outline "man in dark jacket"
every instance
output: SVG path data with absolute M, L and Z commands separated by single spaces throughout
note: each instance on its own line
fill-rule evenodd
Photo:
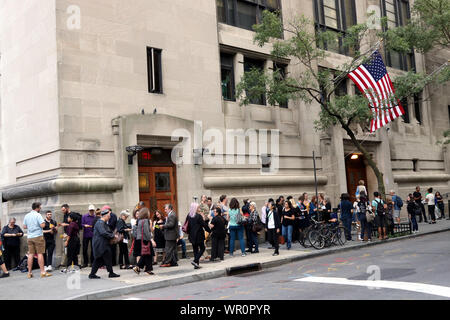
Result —
M 165 225 L 161 226 L 164 232 L 164 237 L 166 242 L 165 245 L 165 259 L 160 267 L 165 267 L 178 266 L 177 261 L 178 260 L 177 255 L 177 248 L 176 244 L 179 236 L 178 223 L 178 219 L 176 214 L 173 210 L 173 206 L 170 204 L 165 204 L 165 212 L 167 213 L 167 217 Z
M 268 233 L 268 237 L 270 242 L 273 242 L 275 251 L 274 250 L 273 256 L 275 256 L 279 255 L 279 245 L 278 236 L 280 232 L 281 226 L 281 219 L 275 204 L 273 202 L 269 202 L 269 211 L 266 218 L 265 229 Z
M 110 210 L 105 210 L 101 212 L 102 217 L 98 220 L 94 227 L 93 244 L 94 261 L 92 265 L 92 269 L 88 279 L 97 279 L 101 278 L 96 275 L 99 268 L 103 265 L 105 265 L 107 270 L 109 273 L 109 279 L 121 276 L 113 272 L 111 251 L 110 240 L 114 238 L 114 235 L 111 231 L 107 224 L 110 219 Z
M 102 211 L 107 210 L 110 212 L 110 218 L 107 224 L 109 227 L 111 232 L 114 233 L 116 230 L 118 218 L 117 217 L 112 211 L 111 207 L 107 205 L 105 205 L 102 209 Z M 111 244 L 112 264 L 112 266 L 116 266 L 117 264 L 117 244 Z

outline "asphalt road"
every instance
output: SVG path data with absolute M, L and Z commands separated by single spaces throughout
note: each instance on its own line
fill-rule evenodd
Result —
M 450 299 L 450 231 L 426 236 L 394 242 L 389 242 L 385 244 L 301 261 L 266 270 L 183 285 L 159 289 L 115 298 L 122 300 L 212 300 L 248 300 L 261 299 L 265 300 L 364 299 L 418 299 L 422 300 L 435 299 Z M 372 280 L 382 280 L 379 288 L 374 288 Z

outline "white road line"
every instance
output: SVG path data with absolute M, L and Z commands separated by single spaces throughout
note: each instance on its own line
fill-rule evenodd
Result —
M 294 280 L 294 281 L 303 282 L 321 283 L 330 284 L 345 285 L 358 286 L 362 286 L 374 288 L 383 288 L 403 290 L 416 292 L 440 296 L 450 298 L 450 287 L 435 285 L 425 284 L 421 283 L 403 282 L 396 281 L 376 280 L 351 280 L 344 278 L 322 277 L 307 277 Z
M 125 300 L 144 300 L 140 298 L 130 297 L 131 298 L 122 299 Z

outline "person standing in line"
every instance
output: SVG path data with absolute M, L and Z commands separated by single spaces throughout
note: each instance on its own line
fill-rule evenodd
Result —
M 78 255 L 80 251 L 79 226 L 76 221 L 77 217 L 71 212 L 68 219 L 69 225 L 67 229 L 67 236 L 65 246 L 67 249 L 67 257 L 66 272 L 69 272 L 69 267 L 73 264 L 74 266 L 78 266 Z M 70 271 L 75 271 L 74 269 Z
M 44 255 L 45 269 L 46 272 L 51 272 L 52 270 L 53 255 L 56 244 L 55 238 L 57 233 L 57 222 L 52 219 L 52 211 L 46 211 L 45 226 L 43 230 L 45 240 L 46 254 Z
M 205 250 L 205 231 L 211 232 L 204 215 L 200 208 L 199 204 L 195 203 L 191 203 L 190 209 L 188 217 L 188 223 L 187 232 L 189 236 L 189 240 L 193 247 L 194 255 L 194 259 L 191 263 L 194 267 L 194 269 L 199 269 L 200 258 L 203 254 Z
M 273 202 L 273 199 L 270 199 L 267 201 L 266 201 L 264 205 L 261 209 L 261 221 L 264 226 L 266 223 L 266 218 L 268 210 L 268 208 L 270 200 Z M 266 231 L 264 229 L 264 241 L 267 242 L 268 240 L 268 236 Z M 272 243 L 271 246 L 273 246 Z
M 0 274 L 0 278 L 5 278 L 10 276 L 10 275 L 3 260 L 2 243 L 2 241 L 0 241 L 0 269 L 3 271 L 1 275 Z M 0 229 L 1 227 L 1 220 L 0 222 Z
M 33 277 L 32 269 L 33 265 L 33 258 L 36 253 L 38 257 L 38 262 L 40 269 L 41 274 L 41 278 L 48 277 L 52 275 L 44 270 L 44 261 L 43 254 L 45 254 L 45 241 L 43 235 L 43 229 L 45 226 L 45 222 L 40 213 L 41 209 L 41 203 L 36 202 L 32 204 L 32 211 L 25 216 L 23 223 L 24 229 L 28 230 L 27 238 L 28 246 L 28 256 L 27 254 L 28 262 L 28 273 L 27 278 L 29 279 Z
M 150 213 L 147 208 L 143 208 L 139 210 L 139 221 L 137 229 L 137 234 L 136 241 L 141 243 L 140 247 L 141 249 L 141 257 L 137 265 L 132 269 L 138 274 L 140 275 L 141 269 L 145 267 L 144 272 L 150 275 L 154 275 L 153 270 L 153 258 L 154 252 L 153 248 L 157 245 L 153 239 L 151 229 L 150 217 Z M 150 246 L 150 250 L 146 251 L 143 249 Z
M 229 221 L 229 214 L 228 199 L 226 195 L 221 195 L 219 199 L 219 203 L 216 205 L 221 208 L 223 218 Z M 226 244 L 225 253 L 229 253 L 230 243 L 229 222 L 227 225 L 227 234 L 228 240 L 226 240 Z
M 215 261 L 218 257 L 222 262 L 224 259 L 224 252 L 226 232 L 226 227 L 227 221 L 223 217 L 221 208 L 216 207 L 214 217 L 210 223 L 211 235 L 212 244 L 211 255 L 211 261 Z
M 428 223 L 427 216 L 425 210 L 424 204 L 422 202 L 422 196 L 420 192 L 420 186 L 416 186 L 416 190 L 413 194 L 413 197 L 416 202 L 421 208 L 422 212 L 420 216 L 419 217 L 419 224 L 424 220 L 425 223 Z M 423 220 L 422 219 L 422 214 L 423 216 Z
M 284 207 L 282 211 L 281 219 L 282 229 L 282 234 L 285 239 L 286 243 L 286 246 L 287 250 L 291 250 L 292 240 L 293 226 L 295 218 L 291 202 L 289 201 L 285 201 L 284 203 Z
M 209 209 L 210 220 L 212 220 L 214 218 L 215 212 L 215 207 L 212 202 L 212 198 L 211 197 L 207 197 L 207 205 Z
M 418 231 L 418 226 L 416 218 L 417 215 L 421 215 L 421 208 L 414 199 L 413 194 L 409 194 L 407 200 L 407 210 L 410 221 L 412 225 L 412 233 L 417 233 Z
M 311 216 L 308 213 L 307 207 L 304 203 L 304 197 L 302 194 L 298 199 L 297 207 L 299 211 L 297 216 L 296 218 L 297 222 L 297 226 L 301 232 L 301 236 L 303 237 L 305 236 L 303 232 L 309 225 Z M 311 208 L 311 202 L 310 204 L 310 210 Z
M 186 253 L 186 243 L 184 239 L 184 234 L 182 228 L 181 222 L 179 220 L 178 224 L 179 230 L 179 237 L 177 240 L 177 246 L 181 246 L 182 251 L 182 255 L 181 259 L 185 259 L 187 258 Z
M 356 198 L 358 199 L 357 203 L 358 211 L 357 209 L 358 219 L 361 224 L 361 232 L 359 236 L 359 237 L 362 241 L 366 241 L 365 235 L 367 232 L 367 241 L 371 242 L 372 228 L 372 222 L 368 222 L 367 219 L 367 212 L 370 206 L 370 204 L 364 191 L 361 191 L 358 197 Z
M 386 199 L 386 213 L 387 229 L 388 234 L 394 235 L 394 223 L 395 225 L 394 218 L 394 202 L 390 196 L 387 196 Z
M 13 267 L 11 262 L 14 258 L 15 268 L 20 262 L 20 239 L 23 235 L 23 231 L 16 223 L 16 218 L 10 218 L 9 222 L 10 223 L 3 227 L 1 234 L 3 245 L 5 252 L 4 252 L 6 267 L 8 270 L 13 269 Z
M 251 230 L 251 226 L 249 225 L 248 220 L 250 216 L 250 211 L 249 207 L 250 205 L 250 201 L 248 198 L 243 200 L 242 213 L 245 218 L 247 222 L 243 225 L 244 227 L 245 236 L 246 242 L 246 248 L 247 246 L 246 252 L 252 252 L 253 248 L 251 246 L 251 238 L 250 234 Z
M 266 223 L 265 227 L 267 232 L 268 232 L 269 239 L 274 243 L 274 247 L 275 251 L 274 250 L 273 256 L 278 256 L 279 254 L 279 245 L 278 236 L 280 232 L 281 226 L 281 220 L 279 216 L 278 211 L 274 202 L 270 202 L 269 205 L 269 211 L 267 215 Z
M 86 268 L 90 264 L 92 264 L 93 260 L 92 243 L 93 231 L 95 216 L 95 206 L 91 204 L 88 208 L 88 213 L 83 216 L 81 221 L 83 233 L 83 263 L 82 268 Z M 90 247 L 91 253 L 89 260 L 88 251 Z
M 64 228 L 64 233 L 62 237 L 63 243 L 63 248 L 66 241 L 67 235 L 67 230 L 70 223 L 68 221 L 69 215 L 74 212 L 74 217 L 76 218 L 75 222 L 77 222 L 79 226 L 79 230 L 80 229 L 82 228 L 81 223 L 82 217 L 80 213 L 71 211 L 70 206 L 67 204 L 63 204 L 61 207 L 61 211 L 63 214 L 63 223 L 61 223 L 57 226 L 63 226 Z M 63 256 L 63 258 L 61 261 L 61 265 L 65 268 L 67 264 L 67 253 L 65 249 Z M 63 270 L 60 271 L 64 272 L 64 269 Z
M 110 212 L 110 218 L 108 222 L 108 227 L 109 225 L 110 230 L 113 234 L 116 232 L 117 228 L 117 223 L 118 219 L 116 214 L 114 213 L 113 212 L 110 206 L 107 205 L 102 208 L 102 212 L 104 210 L 109 210 Z M 112 266 L 116 266 L 117 264 L 117 244 L 112 242 L 111 246 L 112 262 Z
M 341 201 L 339 205 L 338 206 L 339 211 L 340 209 L 342 223 L 343 223 L 346 238 L 348 241 L 352 241 L 351 230 L 352 227 L 353 207 L 352 203 L 350 201 L 350 197 L 347 193 L 343 193 L 341 196 Z
M 178 261 L 177 252 L 177 247 L 176 243 L 179 236 L 178 227 L 178 218 L 176 214 L 173 210 L 172 204 L 166 204 L 164 209 L 167 215 L 166 223 L 160 227 L 164 230 L 165 244 L 165 255 L 163 263 L 160 267 L 169 267 L 178 266 L 177 259 Z
M 356 189 L 355 196 L 361 195 L 359 194 L 362 192 L 364 192 L 367 196 L 368 192 L 367 194 L 367 189 L 366 189 L 364 180 L 360 180 L 359 182 L 358 180 L 358 185 Z
M 400 196 L 396 195 L 394 190 L 391 190 L 390 193 L 394 206 L 393 215 L 394 220 L 398 225 L 400 222 L 400 217 L 401 209 L 403 206 L 403 201 Z
M 153 218 L 152 229 L 154 242 L 156 243 L 155 249 L 154 260 L 153 264 L 157 266 L 157 262 L 158 256 L 160 253 L 162 257 L 162 260 L 164 260 L 164 256 L 165 242 L 164 233 L 162 229 L 162 228 L 166 222 L 166 218 L 165 218 L 164 214 L 157 210 Z
M 361 232 L 358 233 L 358 237 L 357 235 L 359 241 L 362 241 L 362 233 L 361 228 L 362 230 L 361 223 L 360 217 L 363 215 L 360 215 L 360 205 L 359 205 L 361 200 L 359 195 L 356 196 L 356 200 L 353 204 L 353 216 L 356 216 L 356 219 L 358 223 L 358 228 Z
M 437 220 L 445 219 L 444 200 L 442 196 L 439 191 L 436 191 L 435 195 L 435 199 L 436 205 L 438 208 L 440 212 L 440 216 Z
M 430 224 L 434 224 L 436 223 L 435 210 L 435 196 L 433 193 L 433 188 L 430 188 L 427 190 L 428 192 L 425 200 L 428 206 L 428 211 L 430 218 L 431 219 Z
M 387 227 L 386 210 L 387 206 L 381 198 L 380 193 L 376 191 L 374 194 L 375 199 L 372 202 L 372 207 L 374 208 L 375 216 L 375 220 L 378 227 L 379 240 L 386 240 L 387 238 Z
M 256 203 L 254 202 L 250 202 L 249 207 L 249 218 L 248 222 L 249 228 L 250 244 L 249 248 L 255 248 L 251 250 L 250 253 L 259 253 L 258 232 L 255 232 L 253 227 L 261 221 L 261 220 L 258 213 L 256 209 Z
M 109 273 L 109 278 L 121 277 L 119 275 L 114 273 L 112 266 L 112 258 L 110 242 L 114 238 L 114 234 L 111 231 L 107 223 L 110 218 L 110 210 L 103 210 L 101 213 L 101 218 L 95 223 L 94 230 L 93 241 L 94 261 L 92 265 L 92 269 L 88 279 L 99 279 L 100 277 L 96 275 L 99 268 L 103 265 L 105 265 L 107 270 Z
M 236 239 L 240 239 L 239 240 L 241 251 L 241 256 L 246 256 L 245 248 L 244 233 L 244 229 L 243 225 L 238 223 L 239 219 L 243 220 L 244 217 L 240 208 L 238 200 L 236 198 L 232 198 L 230 202 L 229 219 L 230 243 L 230 256 L 233 256 L 234 252 L 235 242 Z
M 117 224 L 117 230 L 118 234 L 122 235 L 122 239 L 119 243 L 119 263 L 120 269 L 131 269 L 132 267 L 130 266 L 128 250 L 128 244 L 130 237 L 129 233 L 132 231 L 131 225 L 126 222 L 130 214 L 128 210 L 124 210 L 120 213 L 120 217 Z

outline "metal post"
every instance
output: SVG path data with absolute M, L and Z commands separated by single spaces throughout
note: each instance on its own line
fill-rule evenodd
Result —
M 317 205 L 317 215 L 319 219 L 319 215 L 318 200 L 318 190 L 317 179 L 316 170 L 315 153 L 313 149 L 313 159 L 314 175 L 315 186 L 315 190 Z

